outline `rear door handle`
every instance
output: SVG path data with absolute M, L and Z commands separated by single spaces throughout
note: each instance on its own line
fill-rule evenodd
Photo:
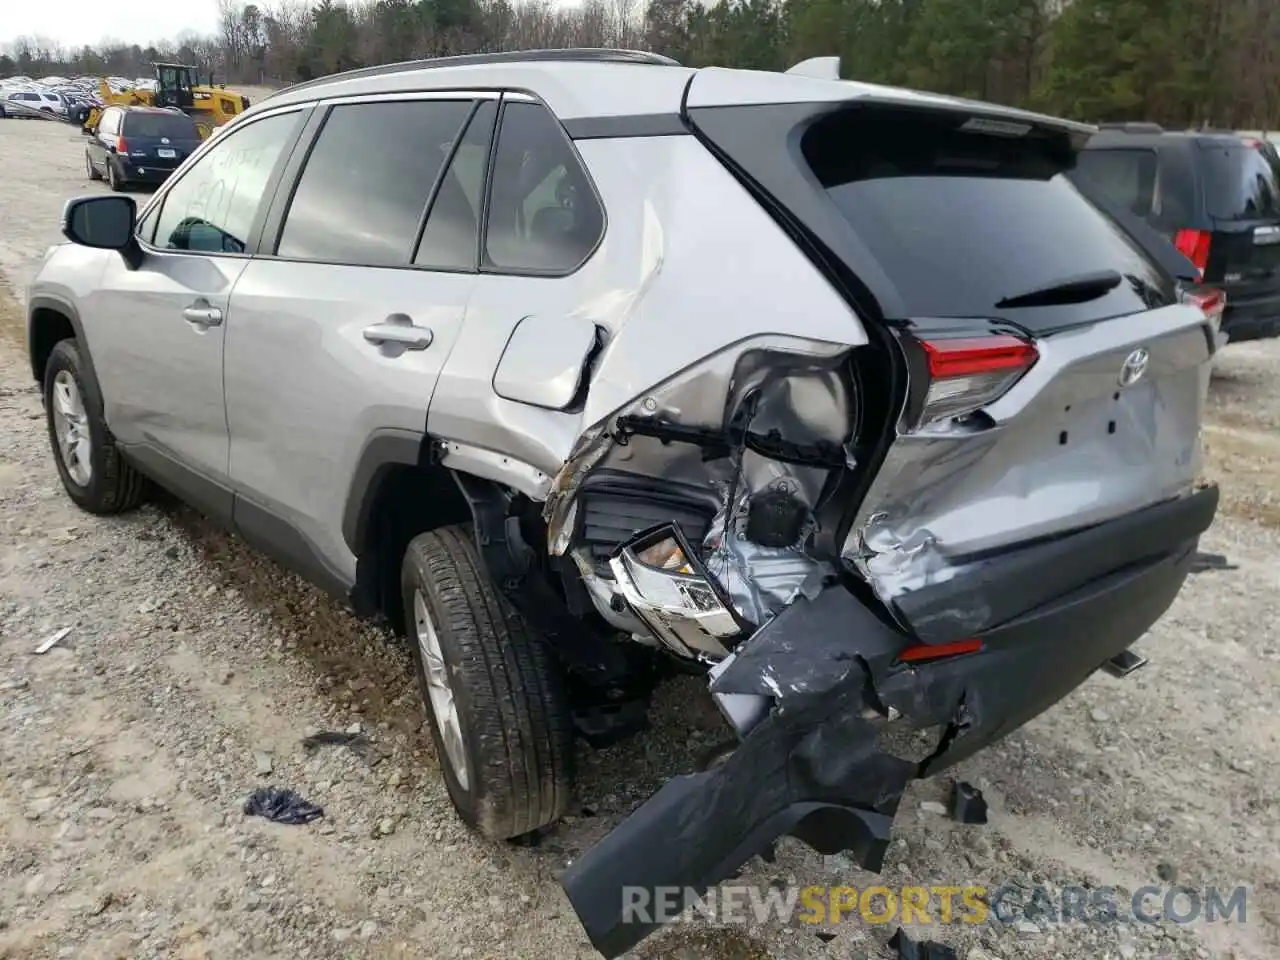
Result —
M 198 302 L 187 307 L 182 311 L 184 319 L 193 324 L 207 327 L 221 325 L 223 317 L 222 312 L 219 308 L 211 306 L 206 303 Z
M 363 330 L 363 337 L 367 342 L 380 345 L 393 344 L 404 346 L 407 350 L 425 350 L 434 341 L 431 329 L 404 323 L 385 322 L 367 327 Z

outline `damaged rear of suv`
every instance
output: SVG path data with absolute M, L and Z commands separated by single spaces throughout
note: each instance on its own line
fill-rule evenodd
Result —
M 599 748 L 641 728 L 655 680 L 675 670 L 703 676 L 726 721 L 725 746 L 699 770 L 672 778 L 560 878 L 595 947 L 612 958 L 651 932 L 655 918 L 626 909 L 636 888 L 704 892 L 785 834 L 878 870 L 903 790 L 1025 724 L 1138 639 L 1172 603 L 1217 506 L 1216 488 L 1198 486 L 1201 425 L 1219 305 L 1168 273 L 1157 250 L 1080 195 L 1067 177 L 1093 128 L 985 104 L 811 76 L 685 67 L 627 51 L 533 51 L 377 67 L 290 87 L 247 112 L 177 171 L 138 218 L 127 197 L 73 200 L 63 220 L 71 244 L 51 250 L 28 296 L 32 373 L 44 383 L 51 443 L 66 491 L 87 510 L 111 514 L 139 502 L 147 474 L 367 613 L 382 613 L 409 635 L 442 772 L 461 818 L 491 839 L 546 827 L 570 808 L 576 734 Z M 413 147 L 379 152 L 379 175 L 346 176 L 353 147 L 400 132 Z M 239 199 L 224 210 L 203 201 L 227 163 L 243 166 Z M 358 212 L 376 217 L 362 230 L 331 229 Z
M 696 896 L 787 833 L 826 853 L 849 849 L 869 869 L 879 869 L 898 801 L 907 784 L 962 759 L 1042 712 L 1142 635 L 1171 604 L 1217 505 L 1216 488 L 1197 489 L 1200 423 L 1214 341 L 1207 318 L 1129 235 L 1080 196 L 1066 178 L 1087 129 L 977 104 L 867 90 L 859 97 L 740 104 L 727 79 L 708 72 L 693 79 L 684 116 L 700 141 L 786 231 L 854 312 L 869 342 L 852 348 L 816 341 L 736 342 L 646 392 L 587 435 L 556 479 L 546 509 L 551 553 L 571 560 L 599 608 L 617 627 L 708 666 L 710 690 L 739 739 L 712 768 L 672 780 L 566 871 L 563 883 L 598 950 L 614 957 L 649 932 L 651 915 L 627 913 L 625 889 L 679 888 Z M 622 520 L 654 525 L 614 544 Z

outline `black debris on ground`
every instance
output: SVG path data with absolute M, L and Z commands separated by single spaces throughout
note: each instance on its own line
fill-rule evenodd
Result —
M 970 784 L 958 780 L 953 783 L 951 798 L 951 817 L 958 822 L 968 824 L 986 824 L 988 820 L 988 807 L 981 791 Z
M 1225 555 L 1197 552 L 1194 557 L 1189 572 L 1193 574 L 1202 572 L 1234 570 L 1238 569 L 1238 565 L 1230 562 Z
M 937 942 L 928 940 L 917 942 L 913 941 L 900 927 L 889 941 L 889 947 L 896 950 L 898 960 L 958 960 L 958 954 L 950 947 Z
M 343 746 L 359 751 L 367 749 L 372 745 L 368 737 L 361 733 L 357 733 L 341 731 L 322 731 L 305 737 L 301 741 L 303 748 L 311 752 L 323 746 Z
M 275 787 L 266 787 L 255 791 L 245 802 L 243 812 L 247 815 L 263 817 L 273 822 L 290 825 L 300 825 L 309 823 L 325 815 L 323 808 L 307 801 L 294 791 Z
M 376 766 L 391 755 L 389 750 L 376 744 L 363 733 L 347 731 L 321 731 L 302 738 L 301 743 L 307 752 L 311 753 L 328 746 L 345 747 L 372 767 Z

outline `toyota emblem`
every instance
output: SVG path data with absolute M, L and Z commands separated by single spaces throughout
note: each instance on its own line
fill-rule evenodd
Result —
M 1118 382 L 1121 387 L 1130 387 L 1144 376 L 1148 367 L 1150 358 L 1148 350 L 1144 348 L 1138 348 L 1131 352 L 1126 358 L 1119 372 Z

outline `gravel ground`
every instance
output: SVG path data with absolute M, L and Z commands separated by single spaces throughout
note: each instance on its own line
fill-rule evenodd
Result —
M 654 731 L 614 750 L 582 753 L 581 810 L 533 848 L 483 843 L 465 830 L 448 806 L 404 648 L 178 504 L 162 503 L 111 521 L 83 515 L 63 495 L 51 463 L 39 397 L 24 361 L 20 292 L 57 228 L 62 201 L 86 190 L 80 139 L 68 126 L 0 120 L 0 268 L 11 289 L 0 291 L 0 957 L 568 957 L 595 956 L 554 879 L 557 871 L 720 734 L 720 721 L 696 681 L 674 683 L 659 693 Z M 1280 680 L 1280 564 L 1280 343 L 1231 347 L 1218 360 L 1206 433 L 1210 474 L 1224 485 L 1223 509 L 1202 548 L 1226 554 L 1239 568 L 1193 576 L 1169 613 L 1139 645 L 1152 664 L 1124 681 L 1098 675 L 1056 708 L 957 771 L 984 790 L 992 810 L 988 826 L 961 826 L 933 812 L 949 781 L 919 783 L 905 799 L 883 881 L 894 884 L 1066 885 L 1249 887 L 1246 921 L 1186 924 L 995 923 L 922 928 L 969 958 L 1268 958 L 1280 954 L 1280 750 L 1275 691 Z M 651 938 L 635 953 L 638 958 L 885 958 L 891 926 L 764 924 L 727 927 L 699 921 Z M 743 876 L 751 884 L 870 884 L 875 878 L 788 841 L 773 864 L 754 861 Z M 308 827 L 281 827 L 241 815 L 244 795 L 265 782 L 292 787 L 326 808 L 326 818 Z M 360 728 L 376 746 L 371 756 L 331 747 L 309 755 L 298 742 L 309 731 Z M 44 656 L 31 653 L 41 640 L 68 626 L 68 636 Z

